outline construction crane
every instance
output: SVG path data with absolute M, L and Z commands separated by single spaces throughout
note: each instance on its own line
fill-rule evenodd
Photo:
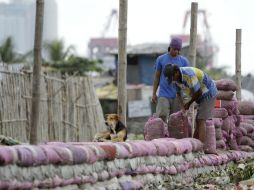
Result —
M 204 18 L 201 21 L 201 26 L 203 31 L 200 33 L 198 33 L 197 40 L 197 51 L 198 53 L 209 67 L 213 66 L 214 59 L 214 55 L 217 53 L 218 49 L 218 48 L 213 42 L 212 37 L 210 31 L 210 27 L 208 23 L 206 10 L 204 10 L 200 9 L 199 11 L 198 9 L 198 15 L 200 15 Z M 189 40 L 190 36 L 185 34 L 187 24 L 190 19 L 191 11 L 189 10 L 187 11 L 186 11 L 183 22 L 182 31 L 183 29 L 182 34 L 178 35 L 174 35 L 172 36 L 176 36 L 181 37 L 184 43 L 189 43 Z M 200 18 L 202 17 L 197 17 Z
M 116 9 L 112 9 L 112 10 L 107 20 L 106 25 L 105 25 L 101 35 L 102 38 L 106 38 L 105 37 L 110 28 L 110 26 L 115 27 L 117 23 L 118 19 L 118 11 Z M 115 20 L 116 23 L 113 25 L 113 24 Z
M 117 33 L 114 34 L 110 36 L 110 33 L 109 35 L 110 29 L 111 29 L 117 32 L 117 28 L 116 30 L 118 19 L 118 12 L 116 9 L 112 9 L 107 19 L 100 36 L 98 37 L 94 37 L 90 38 L 88 45 L 89 54 L 89 58 L 93 59 L 100 60 L 103 62 L 103 67 L 107 69 L 111 69 L 115 67 L 114 59 L 113 55 L 108 54 L 113 50 L 116 50 L 118 45 Z

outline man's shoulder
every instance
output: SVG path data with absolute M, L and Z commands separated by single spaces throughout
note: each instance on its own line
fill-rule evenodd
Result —
M 157 59 L 160 60 L 164 59 L 168 57 L 168 53 L 164 53 L 164 54 L 158 56 Z

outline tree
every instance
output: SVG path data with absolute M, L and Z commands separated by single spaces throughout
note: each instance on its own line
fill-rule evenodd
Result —
M 70 46 L 66 48 L 65 47 L 64 41 L 60 40 L 52 40 L 54 41 L 47 42 L 44 44 L 44 48 L 48 57 L 49 62 L 54 63 L 61 63 L 67 60 L 74 50 L 75 49 L 74 46 Z

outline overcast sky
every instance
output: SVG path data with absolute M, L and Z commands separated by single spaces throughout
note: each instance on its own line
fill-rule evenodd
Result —
M 205 9 L 208 13 L 208 21 L 213 41 L 219 46 L 219 52 L 217 58 L 217 65 L 229 67 L 228 71 L 233 73 L 235 69 L 235 32 L 236 28 L 242 28 L 242 71 L 245 75 L 250 72 L 254 74 L 254 64 L 252 52 L 254 41 L 254 0 L 199 0 L 198 3 L 199 9 Z M 171 34 L 189 33 L 189 23 L 184 32 L 182 27 L 185 12 L 191 8 L 191 0 L 128 0 L 128 44 L 135 44 L 153 42 L 168 42 Z M 91 37 L 100 37 L 112 9 L 118 9 L 118 0 L 56 0 L 58 5 L 59 19 L 59 37 L 65 40 L 66 44 L 76 46 L 78 54 L 87 55 L 87 43 Z M 199 14 L 198 27 L 198 33 L 203 34 L 203 25 L 202 27 L 203 16 Z M 108 35 L 115 33 L 117 36 L 117 23 L 115 27 L 111 27 Z

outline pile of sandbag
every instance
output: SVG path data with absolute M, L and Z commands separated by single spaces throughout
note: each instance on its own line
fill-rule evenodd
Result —
M 254 159 L 254 153 L 239 151 L 224 152 L 218 155 L 206 155 L 202 153 L 203 145 L 199 140 L 191 138 L 181 139 L 165 138 L 148 141 L 142 141 L 144 140 L 113 143 L 107 142 L 97 142 L 69 143 L 53 142 L 36 146 L 30 145 L 0 146 L 0 189 L 30 189 L 34 188 L 43 189 L 47 188 L 50 189 L 69 187 L 76 189 L 141 189 L 148 183 L 152 183 L 158 178 L 154 177 L 160 175 L 170 180 L 175 180 L 180 182 L 184 180 L 191 181 L 198 174 L 215 170 L 217 166 L 226 166 L 228 162 L 244 159 Z
M 191 137 L 192 133 L 191 124 L 189 119 L 188 118 L 187 114 L 181 111 L 179 111 L 170 115 L 169 116 L 168 123 L 166 123 L 160 118 L 155 114 L 149 118 L 144 127 L 144 139 L 148 141 L 155 139 L 167 137 L 180 139 L 185 138 Z
M 241 149 L 247 151 L 253 151 L 254 149 L 254 102 L 244 101 L 243 102 L 239 102 L 238 108 L 239 110 L 241 121 L 239 127 L 241 128 L 242 136 L 240 136 L 237 140 L 237 142 L 240 146 L 241 144 Z
M 214 109 L 213 117 L 214 123 L 216 130 L 216 148 L 227 150 L 225 149 L 238 150 L 249 151 L 253 151 L 254 135 L 253 136 L 254 129 L 253 124 L 250 120 L 245 118 L 243 115 L 248 114 L 250 115 L 254 113 L 254 105 L 249 103 L 241 102 L 237 101 L 234 94 L 237 89 L 237 85 L 233 80 L 227 79 L 223 79 L 216 81 L 216 85 L 219 92 L 217 98 L 219 100 L 221 100 L 221 107 Z

